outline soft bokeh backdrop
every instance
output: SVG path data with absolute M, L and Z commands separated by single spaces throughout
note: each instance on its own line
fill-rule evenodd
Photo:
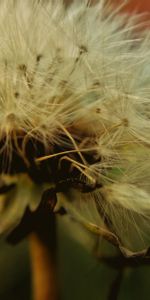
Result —
M 114 300 L 108 298 L 111 285 L 119 272 L 107 266 L 102 262 L 97 260 L 86 248 L 71 237 L 71 235 L 66 232 L 66 228 L 59 220 L 59 251 L 58 255 L 59 259 L 59 273 L 62 298 L 61 300 L 103 300 Z M 27 241 L 22 242 L 16 246 L 10 246 L 1 241 L 0 246 L 0 300 L 32 300 L 31 295 L 31 281 L 29 253 L 29 249 Z M 127 268 L 124 273 L 118 300 L 149 300 L 150 269 L 149 265 L 133 269 Z

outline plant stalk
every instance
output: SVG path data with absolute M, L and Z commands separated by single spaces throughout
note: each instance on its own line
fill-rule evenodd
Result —
M 57 247 L 56 236 L 56 218 L 54 213 L 49 211 L 48 212 L 44 211 L 40 211 L 36 221 L 36 226 L 34 232 L 30 236 L 30 244 L 32 276 L 33 298 L 35 300 L 59 300 L 59 289 L 57 271 L 57 260 L 56 262 L 57 255 L 56 251 Z

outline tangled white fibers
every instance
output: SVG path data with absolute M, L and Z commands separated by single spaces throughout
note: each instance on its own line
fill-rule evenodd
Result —
M 144 253 L 150 244 L 150 34 L 148 30 L 140 30 L 140 17 L 136 15 L 132 16 L 119 13 L 119 8 L 115 9 L 107 0 L 99 0 L 97 4 L 90 5 L 90 1 L 74 1 L 70 6 L 66 7 L 61 0 L 54 1 L 20 0 L 1 0 L 0 5 L 0 174 L 0 233 L 8 233 L 18 225 L 27 207 L 32 211 L 36 210 L 40 203 L 43 192 L 48 189 L 55 189 L 58 194 L 55 212 L 62 206 L 68 215 L 76 220 L 95 234 L 99 234 L 119 247 L 125 255 L 136 255 L 136 253 Z

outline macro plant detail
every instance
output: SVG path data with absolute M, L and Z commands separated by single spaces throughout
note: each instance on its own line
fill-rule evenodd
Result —
M 43 1 L 31 0 L 24 1 L 2 0 L 0 4 L 0 174 L 0 233 L 13 243 L 18 241 L 29 233 L 35 230 L 36 213 L 42 209 L 51 218 L 53 214 L 66 214 L 71 222 L 77 221 L 84 228 L 96 235 L 104 238 L 118 248 L 124 256 L 132 258 L 139 256 L 149 257 L 150 235 L 150 116 L 150 81 L 149 77 L 150 57 L 150 37 L 147 29 L 140 31 L 140 16 L 119 15 L 119 8 L 115 8 L 108 1 L 102 0 L 93 5 L 88 1 L 74 1 L 67 8 L 61 0 L 53 1 Z

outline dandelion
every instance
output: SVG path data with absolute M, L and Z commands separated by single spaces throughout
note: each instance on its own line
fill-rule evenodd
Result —
M 150 56 L 150 39 L 148 30 L 138 33 L 140 16 L 118 15 L 119 8 L 115 9 L 110 3 L 104 0 L 100 0 L 97 4 L 91 5 L 89 1 L 74 1 L 70 6 L 66 7 L 61 0 L 44 2 L 35 0 L 25 1 L 2 0 L 0 4 L 0 173 L 0 233 L 9 236 L 29 214 L 34 215 L 42 205 L 43 199 L 49 212 L 59 213 L 63 210 L 71 221 L 75 220 L 91 232 L 95 235 L 102 236 L 118 247 L 125 256 L 146 255 L 150 244 L 150 127 L 150 82 L 149 78 Z M 28 233 L 28 225 L 26 220 L 26 228 L 24 234 Z

